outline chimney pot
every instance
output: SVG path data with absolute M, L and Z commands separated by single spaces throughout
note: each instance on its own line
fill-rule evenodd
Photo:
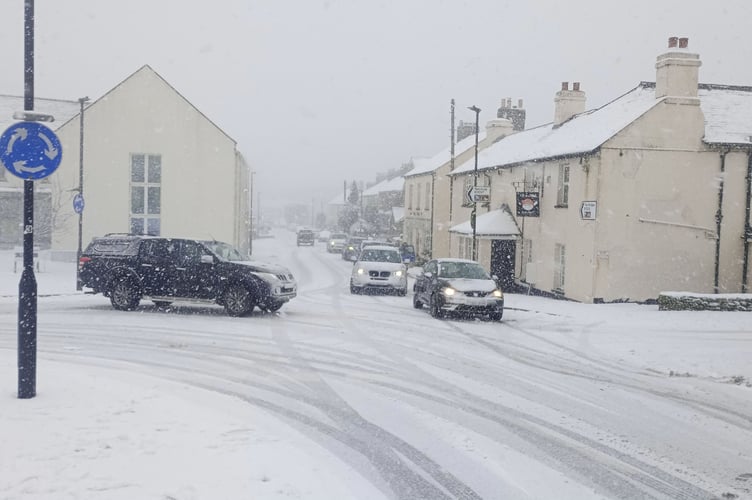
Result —
M 674 37 L 669 37 L 668 42 L 668 46 L 669 48 L 673 48 L 677 47 L 678 43 L 678 37 Z
M 507 108 L 512 108 L 512 100 L 511 98 L 507 98 Z
M 561 90 L 568 90 L 568 82 L 562 82 L 561 85 Z
M 681 37 L 683 38 L 679 38 L 679 48 L 687 48 L 688 46 L 688 38 L 686 37 Z
M 573 90 L 575 91 L 579 91 L 580 89 L 580 82 L 574 82 L 573 85 Z

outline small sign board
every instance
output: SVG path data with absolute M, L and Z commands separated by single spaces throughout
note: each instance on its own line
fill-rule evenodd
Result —
M 581 218 L 584 220 L 596 220 L 597 205 L 597 201 L 583 201 L 581 207 Z
M 474 203 L 488 203 L 490 200 L 490 186 L 474 186 L 469 189 L 468 194 L 468 198 Z
M 539 192 L 529 192 L 518 192 L 516 195 L 516 215 L 520 217 L 540 217 L 539 199 Z

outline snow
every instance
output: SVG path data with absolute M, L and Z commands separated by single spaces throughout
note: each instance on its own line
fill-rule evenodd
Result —
M 476 217 L 476 235 L 489 237 L 494 236 L 514 237 L 520 234 L 520 231 L 516 224 L 514 219 L 509 211 L 505 209 L 499 209 L 490 211 Z M 473 232 L 470 220 L 451 227 L 450 232 L 458 233 L 472 236 Z
M 217 306 L 184 306 L 161 310 L 144 301 L 136 312 L 114 311 L 104 297 L 74 291 L 75 265 L 44 260 L 36 276 L 39 290 L 37 396 L 18 400 L 16 354 L 18 274 L 14 274 L 12 250 L 0 253 L 0 499 L 209 499 L 226 498 L 377 499 L 388 498 L 589 499 L 618 498 L 752 498 L 752 315 L 738 312 L 658 311 L 657 306 L 631 304 L 583 304 L 508 293 L 503 323 L 457 319 L 435 320 L 424 310 L 413 310 L 410 297 L 350 295 L 346 284 L 352 265 L 319 246 L 297 248 L 293 232 L 277 231 L 274 238 L 254 241 L 255 258 L 290 266 L 299 281 L 299 296 L 275 314 L 255 312 L 250 318 L 230 318 Z

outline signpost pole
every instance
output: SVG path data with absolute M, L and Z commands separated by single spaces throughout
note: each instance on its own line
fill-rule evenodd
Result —
M 34 220 L 34 185 L 32 180 L 24 179 L 23 253 L 23 269 L 19 285 L 18 334 L 18 399 L 29 399 L 36 396 L 37 308 L 37 283 L 34 275 L 33 260 L 34 240 L 33 236 Z M 34 107 L 34 0 L 26 0 L 24 12 L 24 46 L 25 50 L 24 89 L 24 110 L 32 111 Z
M 479 124 L 479 113 L 481 110 L 476 106 L 472 106 L 467 109 L 475 112 L 476 116 L 475 125 L 475 142 L 474 165 L 474 172 L 473 189 L 477 188 L 478 168 L 478 146 Z M 473 195 L 473 206 L 471 214 L 472 238 L 472 260 L 477 261 L 477 241 L 476 228 L 477 206 L 477 197 Z
M 76 271 L 76 290 L 81 291 L 83 288 L 80 280 L 78 264 L 80 260 L 82 252 L 83 209 L 84 183 L 84 105 L 90 99 L 87 97 L 83 97 L 78 99 L 80 107 L 79 154 L 79 182 L 78 195 L 76 200 L 77 204 L 74 208 L 78 213 L 78 237 L 77 248 Z

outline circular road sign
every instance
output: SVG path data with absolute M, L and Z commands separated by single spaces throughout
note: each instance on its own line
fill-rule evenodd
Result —
M 74 195 L 73 202 L 73 206 L 75 213 L 80 214 L 83 212 L 85 205 L 85 201 L 83 196 L 81 193 L 77 193 Z
M 56 134 L 49 128 L 39 123 L 33 122 L 19 122 L 7 128 L 0 137 L 0 161 L 10 173 L 25 180 L 35 180 L 45 178 L 54 172 L 60 164 L 62 157 L 62 146 Z

